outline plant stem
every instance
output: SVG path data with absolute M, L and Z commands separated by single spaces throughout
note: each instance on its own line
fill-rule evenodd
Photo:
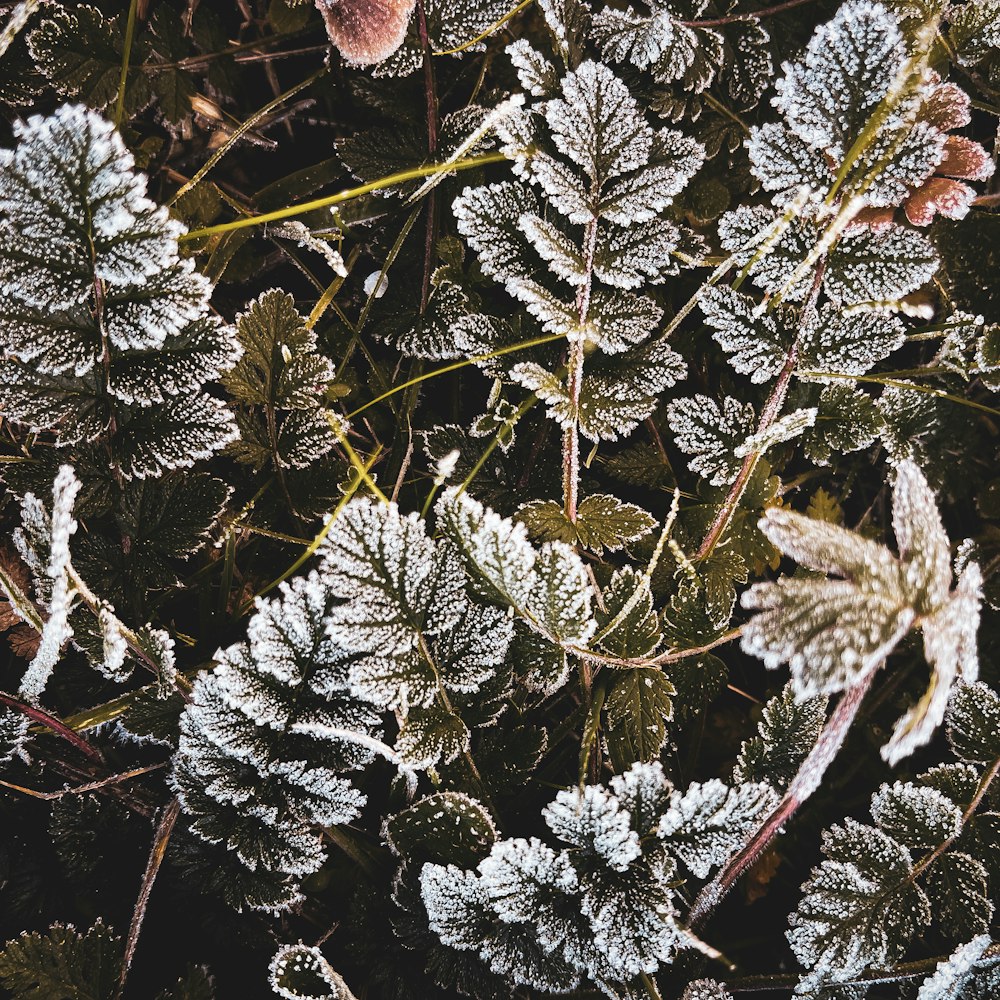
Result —
M 180 236 L 179 240 L 183 242 L 217 235 L 245 228 L 282 220 L 351 201 L 371 193 L 400 185 L 410 181 L 438 174 L 473 169 L 489 164 L 507 161 L 507 157 L 501 153 L 487 153 L 443 164 L 429 164 L 411 168 L 335 194 L 262 214 L 190 231 Z
M 47 728 L 74 746 L 93 760 L 103 763 L 103 756 L 97 748 L 92 746 L 64 723 L 55 717 L 38 708 L 23 702 L 0 691 L 0 703 L 24 715 Z
M 868 986 L 898 983 L 924 978 L 933 973 L 939 964 L 948 960 L 948 956 L 940 956 L 901 964 L 889 969 L 873 970 L 863 975 L 836 985 L 848 990 L 853 986 Z M 724 983 L 725 988 L 732 993 L 783 991 L 790 993 L 798 983 L 802 976 L 794 974 L 758 975 L 744 977 Z M 984 970 L 1000 965 L 1000 944 L 992 944 L 974 965 L 975 969 Z
M 813 0 L 785 0 L 785 2 L 758 11 L 733 14 L 714 19 L 704 20 L 680 21 L 674 22 L 687 27 L 714 27 L 727 25 L 739 21 L 760 20 L 806 4 Z
M 877 661 L 845 692 L 820 734 L 811 751 L 803 762 L 777 807 L 771 812 L 745 847 L 731 859 L 719 873 L 699 894 L 691 908 L 688 920 L 692 928 L 702 924 L 730 890 L 738 879 L 762 854 L 799 808 L 817 789 L 825 773 L 841 748 L 854 721 L 881 661 Z
M 570 401 L 571 423 L 564 431 L 563 450 L 563 478 L 564 512 L 569 523 L 576 523 L 578 506 L 578 488 L 580 461 L 579 450 L 579 408 L 582 389 L 585 339 L 584 331 L 589 311 L 592 289 L 594 260 L 597 240 L 597 219 L 593 218 L 588 224 L 584 239 L 585 276 L 577 295 L 578 331 L 569 346 L 567 386 Z
M 128 974 L 134 955 L 152 888 L 165 854 L 169 840 L 179 814 L 180 806 L 179 800 L 174 797 L 164 811 L 158 825 L 135 907 L 126 943 L 118 985 L 115 994 L 115 1000 L 119 1000 L 123 995 Z
M 781 412 L 798 359 L 798 347 L 803 329 L 812 318 L 821 287 L 825 258 L 820 258 L 816 266 L 810 292 L 800 314 L 799 325 L 795 340 L 789 349 L 782 369 L 762 410 L 757 431 L 762 433 L 773 424 Z M 699 562 L 709 557 L 726 532 L 735 514 L 748 483 L 764 451 L 756 448 L 746 456 L 736 478 L 694 557 L 695 562 Z

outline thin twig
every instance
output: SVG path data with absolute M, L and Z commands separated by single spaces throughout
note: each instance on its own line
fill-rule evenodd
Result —
M 687 27 L 699 28 L 718 27 L 741 21 L 758 20 L 764 19 L 811 2 L 813 0 L 785 0 L 785 2 L 757 11 L 733 14 L 714 19 L 685 21 L 674 22 Z
M 137 945 L 152 888 L 161 865 L 180 810 L 180 802 L 176 797 L 171 800 L 160 818 L 136 903 L 126 943 L 119 980 L 115 994 L 115 1000 L 119 1000 L 123 995 L 127 978 Z
M 49 801 L 58 799 L 68 795 L 76 795 L 98 790 L 130 780 L 135 777 L 161 769 L 167 766 L 165 762 L 136 769 L 93 782 L 53 792 L 44 792 L 1 780 L 0 786 L 43 800 Z

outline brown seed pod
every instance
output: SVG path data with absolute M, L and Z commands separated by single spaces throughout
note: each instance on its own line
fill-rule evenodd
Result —
M 347 62 L 356 66 L 371 65 L 385 60 L 399 48 L 405 37 L 409 20 L 416 0 L 316 0 L 316 4 L 324 18 L 330 39 Z

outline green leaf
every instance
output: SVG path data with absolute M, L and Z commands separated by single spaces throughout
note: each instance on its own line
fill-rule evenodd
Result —
M 122 62 L 122 33 L 118 18 L 107 18 L 94 6 L 81 4 L 68 9 L 59 5 L 28 37 L 29 46 L 33 57 L 53 87 L 63 96 L 81 97 L 90 107 L 101 110 L 117 98 Z M 126 90 L 126 108 L 129 114 L 137 113 L 149 102 L 150 96 L 146 75 L 140 72 L 130 74 L 130 84 Z M 132 57 L 137 63 L 143 54 L 137 45 Z
M 610 755 L 616 771 L 624 771 L 634 762 L 656 760 L 665 743 L 667 732 L 665 723 L 673 718 L 673 697 L 677 691 L 661 670 L 654 667 L 642 667 L 627 670 L 613 678 L 605 704 L 608 727 L 606 736 Z
M 488 854 L 497 837 L 497 831 L 490 813 L 479 801 L 459 792 L 442 792 L 426 797 L 407 809 L 389 818 L 385 824 L 385 834 L 392 849 L 406 864 L 418 867 L 425 862 L 458 864 L 467 867 L 472 867 Z
M 8 942 L 0 954 L 0 981 L 15 1000 L 110 1000 L 118 978 L 121 959 L 120 939 L 99 920 L 86 933 L 81 934 L 71 925 L 54 924 L 46 934 L 24 932 L 20 937 Z
M 653 606 L 653 598 L 648 578 L 629 566 L 616 571 L 602 593 L 602 606 L 598 608 L 595 615 L 599 630 L 593 642 L 603 651 L 624 658 L 639 658 L 652 655 L 658 647 L 662 638 L 660 623 Z
M 960 851 L 950 851 L 937 860 L 925 876 L 923 886 L 930 900 L 936 918 L 954 938 L 964 939 L 989 931 L 995 907 L 990 897 L 988 871 L 978 859 Z
M 972 0 L 949 10 L 950 31 L 949 38 L 958 54 L 960 63 L 967 66 L 974 66 L 986 59 L 990 54 L 1000 47 L 1000 2 L 996 0 Z
M 788 785 L 815 744 L 826 720 L 827 698 L 819 697 L 798 701 L 791 685 L 785 685 L 780 694 L 768 701 L 763 710 L 761 720 L 758 724 L 758 735 L 743 743 L 734 772 L 734 781 L 765 781 L 782 790 Z
M 947 712 L 947 734 L 950 745 L 957 756 L 966 761 L 974 763 L 988 764 L 1000 757 L 1000 696 L 982 681 L 971 684 L 962 684 L 956 688 Z
M 657 524 L 651 515 L 634 504 L 624 502 L 609 494 L 593 494 L 584 498 L 578 505 L 576 522 L 570 522 L 566 517 L 562 506 L 554 501 L 532 501 L 518 509 L 517 519 L 526 524 L 532 538 L 542 541 L 560 541 L 581 546 L 600 555 L 606 550 L 616 551 L 646 535 Z
M 447 764 L 469 750 L 471 737 L 468 727 L 458 715 L 440 708 L 432 707 L 427 709 L 415 708 L 408 711 L 395 744 L 395 749 L 401 759 L 412 767 L 426 770 L 442 762 Z

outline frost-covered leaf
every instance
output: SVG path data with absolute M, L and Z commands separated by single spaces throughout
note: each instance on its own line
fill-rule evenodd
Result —
M 595 613 L 598 629 L 593 642 L 604 651 L 627 658 L 637 658 L 651 655 L 660 644 L 662 635 L 659 619 L 655 611 L 651 585 L 648 576 L 627 566 L 615 571 L 601 595 L 601 601 Z
M 558 149 L 583 170 L 593 183 L 602 183 L 642 166 L 647 162 L 652 148 L 653 133 L 640 114 L 638 108 L 627 87 L 603 64 L 589 61 L 581 64 L 574 73 L 568 74 L 562 81 L 563 97 L 548 102 L 544 108 L 552 138 Z
M 995 908 L 989 893 L 989 873 L 982 862 L 966 853 L 951 850 L 935 862 L 924 877 L 924 887 L 938 920 L 953 936 L 965 936 L 982 933 L 989 929 Z
M 335 599 L 316 572 L 283 585 L 279 597 L 260 601 L 247 629 L 247 641 L 222 652 L 215 670 L 200 674 L 182 718 L 180 745 L 175 759 L 173 782 L 196 835 L 210 843 L 224 842 L 247 870 L 247 894 L 273 908 L 285 908 L 296 898 L 294 878 L 317 870 L 324 855 L 314 827 L 348 822 L 357 816 L 365 800 L 344 775 L 369 763 L 379 751 L 380 716 L 351 694 L 351 654 L 328 637 L 325 623 Z
M 413 708 L 408 711 L 394 747 L 401 760 L 413 768 L 425 770 L 441 763 L 448 764 L 469 750 L 471 735 L 468 728 L 460 717 L 441 708 Z
M 632 828 L 630 815 L 621 808 L 615 796 L 608 793 L 602 786 L 588 785 L 582 789 L 572 789 L 559 792 L 553 802 L 543 810 L 543 816 L 549 828 L 560 840 L 586 853 L 594 853 L 613 870 L 623 872 L 640 856 L 639 836 Z
M 523 215 L 537 213 L 537 201 L 529 189 L 515 182 L 505 182 L 477 188 L 466 188 L 461 197 L 454 202 L 453 209 L 459 231 L 479 255 L 480 266 L 486 274 L 500 281 L 527 276 L 529 268 L 525 261 L 526 247 L 518 222 Z
M 824 306 L 815 325 L 806 328 L 799 354 L 799 369 L 850 375 L 862 375 L 903 345 L 906 334 L 905 326 L 897 316 L 886 311 L 845 312 Z
M 831 298 L 846 305 L 872 301 L 879 302 L 898 300 L 919 288 L 933 276 L 939 265 L 937 253 L 928 238 L 914 230 L 895 225 L 890 225 L 876 231 L 862 228 L 845 234 L 830 257 L 824 275 L 823 287 Z
M 673 5 L 656 0 L 648 17 L 630 7 L 624 10 L 608 8 L 595 17 L 593 24 L 594 37 L 606 57 L 616 62 L 629 62 L 641 69 L 649 69 L 655 79 L 662 84 L 682 80 L 686 88 L 699 93 L 711 84 L 722 59 L 722 36 L 712 29 L 687 26 L 677 14 Z M 693 4 L 695 16 L 705 9 L 705 4 Z
M 702 979 L 692 982 L 687 986 L 681 1000 L 733 1000 L 732 995 L 728 992 L 723 984 L 713 980 Z
M 777 795 L 769 785 L 762 783 L 746 783 L 730 788 L 716 778 L 707 782 L 691 784 L 685 792 L 673 792 L 670 805 L 660 820 L 658 834 L 668 851 L 676 855 L 696 877 L 706 878 L 713 868 L 720 867 L 743 846 L 758 824 L 777 803 Z
M 894 524 L 900 556 L 843 528 L 783 510 L 771 509 L 761 521 L 761 530 L 777 548 L 809 568 L 838 578 L 793 577 L 754 585 L 743 596 L 743 607 L 760 612 L 743 627 L 742 646 L 772 667 L 788 662 L 799 698 L 837 692 L 875 669 L 915 624 L 923 629 L 925 654 L 935 673 L 927 693 L 897 724 L 892 738 L 882 752 L 892 764 L 927 742 L 942 719 L 953 684 L 959 675 L 974 681 L 978 669 L 974 638 L 978 623 L 979 568 L 970 563 L 953 591 L 949 547 L 932 490 L 915 464 L 906 461 L 898 466 L 894 498 Z
M 729 396 L 724 397 L 721 408 L 712 398 L 700 394 L 693 397 L 676 399 L 668 405 L 667 418 L 677 446 L 685 453 L 694 456 L 688 463 L 692 472 L 706 479 L 710 484 L 718 486 L 726 485 L 735 479 L 742 463 L 735 453 L 740 445 L 753 433 L 755 418 L 752 404 L 743 404 Z
M 995 0 L 969 0 L 964 3 L 950 7 L 948 13 L 950 25 L 949 37 L 957 52 L 961 63 L 968 66 L 973 66 L 981 62 L 1000 46 L 1000 4 Z
M 596 626 L 591 616 L 591 588 L 581 560 L 574 550 L 562 542 L 548 542 L 537 552 L 528 540 L 525 525 L 502 518 L 464 493 L 449 490 L 438 504 L 437 509 L 443 531 L 460 553 L 477 591 L 486 599 L 509 607 L 552 641 L 562 645 L 587 644 Z
M 878 411 L 870 396 L 860 390 L 842 382 L 837 382 L 824 387 L 817 400 L 817 419 L 815 425 L 803 434 L 803 449 L 807 457 L 820 464 L 828 465 L 833 455 L 847 453 L 868 447 L 877 439 L 881 421 Z
M 767 782 L 779 789 L 785 788 L 794 776 L 817 740 L 826 720 L 827 699 L 821 696 L 798 701 L 790 683 L 765 705 L 758 727 L 759 735 L 743 742 L 733 776 L 735 782 Z
M 66 445 L 101 436 L 113 422 L 117 433 L 109 438 L 113 465 L 127 478 L 162 475 L 168 469 L 188 466 L 224 447 L 237 435 L 233 419 L 223 403 L 201 392 L 201 386 L 235 361 L 241 351 L 229 332 L 208 317 L 209 282 L 194 271 L 193 261 L 179 258 L 178 240 L 185 228 L 147 198 L 145 178 L 134 170 L 134 159 L 111 124 L 80 105 L 64 105 L 49 117 L 34 116 L 16 126 L 17 148 L 0 154 L 0 313 L 0 339 L 9 358 L 9 415 L 40 430 L 50 427 Z M 107 363 L 113 395 L 103 390 L 95 371 Z
M 0 764 L 5 763 L 13 758 L 20 750 L 27 738 L 29 721 L 28 717 L 7 707 L 3 707 L 0 711 Z
M 962 828 L 962 812 L 947 796 L 933 788 L 898 781 L 892 785 L 882 785 L 872 798 L 871 809 L 872 818 L 883 833 L 912 849 L 931 849 L 948 839 L 957 837 Z
M 0 953 L 0 983 L 18 1000 L 108 1000 L 117 982 L 121 958 L 120 939 L 99 920 L 82 935 L 72 925 L 54 924 L 46 934 L 23 932 L 21 936 L 8 942 Z
M 958 685 L 953 694 L 946 715 L 948 740 L 955 754 L 963 760 L 975 763 L 989 764 L 1000 757 L 1000 696 L 984 683 L 978 682 Z
M 97 110 L 104 109 L 116 99 L 118 93 L 122 55 L 122 27 L 118 17 L 106 18 L 97 7 L 87 4 L 77 4 L 69 6 L 55 5 L 47 11 L 48 16 L 28 34 L 28 46 L 34 61 L 56 91 L 64 97 L 76 97 Z M 125 90 L 126 108 L 130 115 L 142 110 L 152 97 L 146 75 L 137 73 Z
M 394 852 L 409 864 L 426 862 L 474 864 L 488 853 L 498 836 L 492 816 L 478 800 L 457 792 L 440 792 L 425 798 L 387 820 L 385 826 L 385 834 Z
M 908 851 L 881 831 L 849 819 L 823 833 L 823 851 L 827 859 L 815 868 L 803 888 L 804 895 L 791 919 L 787 937 L 797 960 L 809 970 L 802 978 L 797 989 L 802 992 L 828 984 L 854 979 L 867 969 L 888 967 L 902 955 L 912 937 L 931 921 L 930 905 L 922 889 L 912 882 L 912 867 Z
M 992 943 L 989 934 L 983 933 L 957 948 L 947 959 L 939 963 L 934 973 L 922 982 L 916 1000 L 987 1000 L 1000 985 L 1000 971 L 995 966 L 977 969 L 976 965 L 981 960 Z
M 784 78 L 777 82 L 774 104 L 794 131 L 810 146 L 830 150 L 838 159 L 844 156 L 873 112 L 897 81 L 906 53 L 902 35 L 895 17 L 883 5 L 865 0 L 852 0 L 843 5 L 831 21 L 817 29 L 809 43 L 802 61 L 786 65 Z
M 735 458 L 742 458 L 755 453 L 761 455 L 776 445 L 798 437 L 815 424 L 817 413 L 816 407 L 796 410 L 783 415 L 772 422 L 765 428 L 751 435 L 734 450 Z
M 750 296 L 740 294 L 725 286 L 717 286 L 704 291 L 699 299 L 699 305 L 708 322 L 714 329 L 713 337 L 729 357 L 730 363 L 738 373 L 749 376 L 752 383 L 763 383 L 777 376 L 783 367 L 791 340 L 787 331 L 774 314 L 766 313 L 757 314 L 756 304 Z
M 271 985 L 275 994 L 287 1000 L 356 1000 L 342 978 L 328 963 L 318 948 L 299 944 L 284 946 L 278 950 L 269 967 Z

